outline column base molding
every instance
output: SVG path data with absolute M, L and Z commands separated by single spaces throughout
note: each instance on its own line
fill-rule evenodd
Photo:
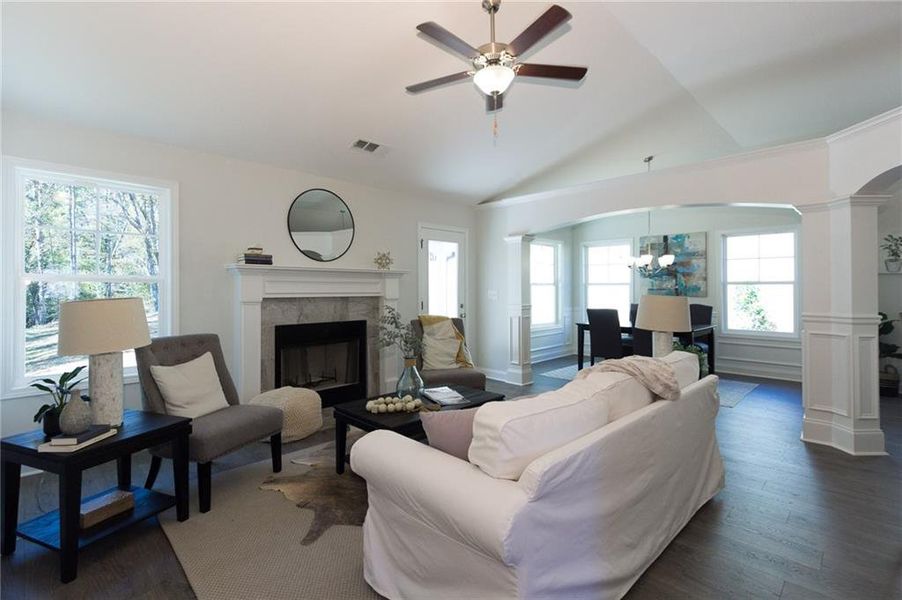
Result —
M 528 364 L 524 365 L 511 365 L 508 369 L 504 381 L 512 384 L 521 386 L 530 385 L 533 383 L 532 369 L 531 365 Z
M 860 430 L 853 431 L 839 423 L 831 420 L 827 421 L 804 417 L 801 438 L 803 442 L 829 446 L 852 455 L 861 456 L 886 456 L 884 435 L 881 429 Z

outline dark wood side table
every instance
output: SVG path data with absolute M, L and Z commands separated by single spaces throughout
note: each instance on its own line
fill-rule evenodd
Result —
M 0 439 L 0 464 L 2 484 L 2 556 L 15 552 L 17 536 L 60 552 L 60 579 L 65 584 L 77 578 L 77 550 L 128 526 L 176 506 L 178 521 L 186 521 L 189 516 L 188 465 L 188 441 L 192 428 L 190 419 L 128 409 L 125 413 L 123 424 L 116 435 L 72 453 L 39 453 L 36 448 L 46 440 L 42 431 L 37 430 Z M 129 490 L 134 494 L 135 505 L 133 509 L 84 530 L 79 526 L 82 474 L 84 470 L 112 460 L 117 460 L 118 489 Z M 49 512 L 18 526 L 18 509 L 21 465 L 57 474 L 59 478 L 59 510 Z M 137 451 L 167 443 L 172 443 L 173 455 L 175 496 L 131 486 L 131 455 Z M 91 498 L 106 494 L 108 490 Z
M 333 407 L 335 421 L 336 441 L 336 473 L 343 474 L 347 460 L 347 429 L 351 425 L 368 432 L 380 429 L 387 429 L 411 438 L 421 438 L 425 435 L 418 412 L 408 413 L 369 413 L 365 407 L 367 400 L 359 400 L 339 404 Z M 503 394 L 461 386 L 449 386 L 463 396 L 467 402 L 443 407 L 441 410 L 452 410 L 476 407 L 491 401 L 500 401 L 505 399 Z

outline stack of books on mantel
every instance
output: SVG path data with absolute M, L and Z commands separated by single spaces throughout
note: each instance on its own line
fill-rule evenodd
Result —
M 102 440 L 117 434 L 118 430 L 108 425 L 93 425 L 88 429 L 80 434 L 70 435 L 63 434 L 52 437 L 48 442 L 38 445 L 38 452 L 42 453 L 46 452 L 55 453 L 71 453 L 91 445 Z
M 273 258 L 271 254 L 263 254 L 263 247 L 251 246 L 243 253 L 238 256 L 237 260 L 238 264 L 259 265 L 273 265 Z

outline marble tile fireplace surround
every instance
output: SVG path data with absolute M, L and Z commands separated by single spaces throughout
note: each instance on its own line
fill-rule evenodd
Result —
M 398 351 L 378 349 L 378 317 L 386 305 L 397 307 L 400 278 L 407 272 L 364 269 L 346 269 L 244 265 L 228 265 L 234 284 L 234 316 L 235 338 L 232 373 L 242 402 L 274 386 L 275 374 L 275 326 L 285 325 L 366 320 L 368 394 L 384 393 L 394 389 L 400 372 Z

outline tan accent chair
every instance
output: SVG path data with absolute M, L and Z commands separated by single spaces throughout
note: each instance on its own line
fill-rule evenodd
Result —
M 486 377 L 484 373 L 475 368 L 437 369 L 427 370 L 423 369 L 422 355 L 417 360 L 417 368 L 427 387 L 460 385 L 485 391 Z M 411 324 L 417 337 L 422 340 L 423 334 L 422 323 L 417 319 L 413 319 Z M 452 323 L 465 336 L 463 321 L 459 318 L 453 318 Z

